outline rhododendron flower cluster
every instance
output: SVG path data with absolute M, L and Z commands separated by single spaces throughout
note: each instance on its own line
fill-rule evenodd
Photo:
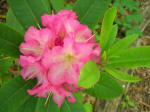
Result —
M 80 90 L 85 89 L 78 86 L 77 83 L 81 68 L 88 60 L 93 60 L 97 63 L 99 63 L 100 49 L 98 43 L 95 43 L 91 30 L 85 25 L 80 24 L 77 19 L 77 15 L 73 11 L 67 10 L 62 10 L 56 14 L 49 15 L 45 13 L 41 18 L 42 24 L 45 28 L 38 29 L 32 26 L 29 28 L 25 34 L 25 42 L 21 43 L 20 47 L 20 51 L 24 54 L 19 57 L 18 63 L 22 66 L 21 75 L 25 80 L 37 78 L 37 83 L 35 87 L 28 91 L 29 95 L 34 95 L 38 97 L 46 97 L 50 94 L 52 94 L 52 97 L 56 104 L 60 107 L 66 97 L 69 102 L 75 102 L 76 100 L 71 92 L 77 92 Z

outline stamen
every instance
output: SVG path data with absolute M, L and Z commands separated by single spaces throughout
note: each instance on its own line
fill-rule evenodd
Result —
M 94 33 L 89 39 L 85 40 L 87 42 L 88 41 L 96 35 L 96 33 Z
M 30 50 L 31 51 L 36 49 L 28 48 L 20 48 L 23 50 Z
M 36 23 L 39 29 L 41 29 L 41 27 L 39 23 Z
M 55 14 L 54 10 L 52 10 L 52 14 Z
M 23 47 L 20 49 L 24 50 L 33 51 L 37 53 L 38 54 L 42 54 L 43 50 L 42 48 L 38 49 L 30 48 L 23 48 Z
M 44 106 L 47 106 L 48 101 L 52 94 L 51 92 L 50 92 L 47 97 L 45 102 Z
M 38 74 L 37 70 L 36 72 L 35 72 L 29 76 L 26 80 L 27 81 L 34 77 L 37 73 Z

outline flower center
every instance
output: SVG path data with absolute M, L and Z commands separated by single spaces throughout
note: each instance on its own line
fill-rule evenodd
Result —
M 64 44 L 62 39 L 59 37 L 55 39 L 55 46 L 63 46 L 63 44 Z
M 65 57 L 65 61 L 67 66 L 70 66 L 74 61 L 75 63 L 76 57 L 71 54 L 67 54 Z

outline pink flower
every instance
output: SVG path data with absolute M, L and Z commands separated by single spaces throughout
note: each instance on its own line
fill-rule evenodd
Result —
M 69 37 L 71 37 L 75 38 L 75 41 L 80 42 L 95 42 L 95 39 L 93 38 L 89 38 L 92 37 L 92 33 L 90 29 L 85 25 L 80 24 L 79 21 L 71 19 L 69 19 L 65 21 L 64 24 L 66 31 L 66 32 Z
M 71 10 L 64 10 L 66 9 L 59 11 L 57 15 L 60 16 L 61 19 L 77 19 L 77 17 L 76 13 Z
M 30 27 L 26 33 L 25 36 L 25 42 L 20 45 L 20 50 L 24 55 L 28 56 L 32 56 L 39 59 L 42 55 L 46 47 L 53 47 L 54 45 L 55 36 L 53 35 L 52 31 L 46 28 L 41 29 L 39 30 L 33 27 Z
M 44 81 L 42 85 L 40 86 L 38 86 L 38 85 L 33 88 L 32 90 L 28 90 L 28 92 L 31 96 L 32 95 L 36 94 L 36 97 L 45 97 L 45 99 L 48 95 L 52 95 L 53 99 L 56 103 L 56 105 L 57 103 L 59 108 L 64 101 L 66 96 L 68 100 L 68 101 L 72 102 L 72 103 L 76 101 L 76 100 L 69 89 L 69 92 L 65 87 L 64 85 L 60 85 L 56 86 L 52 85 L 47 79 L 45 75 L 44 77 Z
M 92 44 L 86 43 L 78 43 L 72 38 L 65 38 L 64 41 L 64 45 L 63 47 L 59 46 L 54 47 L 50 52 L 50 50 L 46 52 L 42 60 L 44 66 L 49 68 L 48 77 L 49 81 L 53 84 L 56 85 L 65 84 L 63 83 L 73 84 L 77 84 L 77 82 L 81 67 L 89 60 L 90 60 L 90 55 L 92 52 L 92 48 L 93 48 Z
M 20 60 L 19 58 L 18 62 L 21 66 L 22 68 L 21 73 L 22 77 L 26 80 L 26 79 L 30 79 L 37 78 L 38 80 L 38 84 L 37 85 L 44 83 L 43 82 L 43 76 L 44 76 L 46 72 L 44 68 L 42 67 L 40 63 L 36 61 L 33 57 L 29 56 L 28 57 L 26 56 L 20 56 Z
M 92 33 L 90 29 L 85 25 L 80 24 L 80 23 L 77 19 L 76 21 L 77 16 L 76 15 L 73 11 L 63 10 L 61 11 L 56 15 L 52 14 L 54 15 L 49 15 L 45 14 L 41 17 L 43 26 L 50 28 L 50 29 L 54 31 L 56 35 L 62 39 L 64 39 L 66 37 L 71 37 L 76 38 L 74 39 L 78 42 L 95 42 L 95 39 L 93 38 L 89 38 L 92 37 Z
M 80 70 L 87 61 L 92 60 L 99 64 L 100 58 L 100 51 L 99 44 L 95 42 L 94 36 L 92 34 L 91 30 L 85 25 L 80 24 L 75 13 L 73 11 L 65 10 L 61 10 L 58 14 L 54 14 L 50 15 L 44 14 L 42 17 L 42 25 L 47 28 L 37 29 L 31 26 L 25 34 L 25 42 L 21 43 L 20 47 L 20 51 L 22 52 L 24 56 L 20 56 L 18 63 L 22 66 L 21 75 L 25 80 L 36 78 L 38 79 L 37 85 L 27 92 L 31 95 L 35 95 L 37 97 L 42 97 L 46 98 L 51 94 L 54 101 L 60 107 L 66 97 L 69 102 L 75 102 L 76 100 L 71 92 L 77 92 L 80 90 L 84 90 L 84 88 L 78 86 L 77 83 L 80 74 Z

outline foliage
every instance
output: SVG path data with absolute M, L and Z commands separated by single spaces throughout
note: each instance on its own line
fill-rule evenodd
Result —
M 77 0 L 77 1 L 74 6 L 73 10 L 77 13 L 79 20 L 82 24 L 86 24 L 87 25 L 91 28 L 92 28 L 98 23 L 100 19 L 102 19 L 103 16 L 105 12 L 108 7 L 108 3 L 109 4 L 111 0 L 86 0 L 86 4 L 85 6 L 85 1 L 83 0 Z
M 5 83 L 10 80 L 10 76 L 12 74 L 8 72 L 8 71 L 12 65 L 14 60 L 13 58 L 9 57 L 0 56 L 0 85 L 1 85 Z
M 113 7 L 117 7 L 119 9 L 121 16 L 116 19 L 116 23 L 121 26 L 122 26 L 122 30 L 125 31 L 126 36 L 130 35 L 135 33 L 141 36 L 142 36 L 142 32 L 141 34 L 138 24 L 139 26 L 139 23 L 143 22 L 143 19 L 140 12 L 139 8 L 138 8 L 140 4 L 137 0 L 114 0 Z
M 126 108 L 127 106 L 134 107 L 135 107 L 135 105 L 130 99 L 128 95 L 124 97 L 126 98 L 123 99 L 122 105 L 122 108 Z
M 88 61 L 82 68 L 80 72 L 79 80 L 78 81 L 78 85 L 85 88 L 90 88 L 94 86 L 98 81 L 100 77 L 100 72 L 95 62 L 93 61 Z
M 123 94 L 123 90 L 122 85 L 117 81 L 119 80 L 129 82 L 135 82 L 140 81 L 140 79 L 120 71 L 121 68 L 129 68 L 146 67 L 150 67 L 150 46 L 143 46 L 132 48 L 130 48 L 131 44 L 136 40 L 138 34 L 129 35 L 129 30 L 126 37 L 122 39 L 116 39 L 118 27 L 114 22 L 116 16 L 117 10 L 116 8 L 110 8 L 106 11 L 107 7 L 110 3 L 110 0 L 87 0 L 85 5 L 85 0 L 78 0 L 73 7 L 73 10 L 78 14 L 80 23 L 88 25 L 91 28 L 98 29 L 99 27 L 98 23 L 104 15 L 104 18 L 102 23 L 100 36 L 96 35 L 96 41 L 99 41 L 99 45 L 102 51 L 100 56 L 101 62 L 96 64 L 92 61 L 87 62 L 82 68 L 79 76 L 78 85 L 85 88 L 83 92 L 88 94 L 97 98 L 105 99 L 109 99 L 118 97 Z M 32 2 L 29 0 L 9 0 L 10 7 L 7 16 L 7 24 L 0 23 L 0 42 L 1 46 L 0 49 L 0 53 L 12 59 L 18 58 L 20 54 L 18 48 L 23 39 L 24 33 L 28 27 L 32 25 L 36 27 L 40 24 L 40 17 L 45 13 L 51 13 L 52 6 L 56 12 L 57 12 L 63 8 L 72 8 L 72 7 L 65 5 L 64 1 L 58 0 L 51 0 L 53 1 L 45 0 L 33 0 Z M 32 97 L 27 94 L 27 89 L 33 87 L 35 81 L 31 80 L 29 81 L 25 81 L 19 76 L 17 76 L 11 80 L 0 88 L 0 111 L 3 112 L 61 112 L 89 112 L 92 108 L 90 104 L 82 104 L 81 100 L 81 96 L 76 92 L 74 95 L 77 101 L 74 103 L 70 103 L 66 100 L 60 108 L 54 103 L 51 96 L 48 102 L 46 107 L 44 107 L 44 103 L 46 99 Z M 123 18 L 120 23 L 116 21 L 117 23 L 121 24 L 124 22 L 125 29 L 129 29 L 131 25 L 127 24 L 134 18 L 137 25 L 140 21 L 137 7 L 138 3 L 132 0 L 126 1 L 127 0 L 122 0 L 121 4 L 116 0 L 114 5 L 119 7 L 122 15 L 124 15 L 124 6 L 128 8 L 129 11 L 134 11 L 134 16 L 129 15 L 128 17 L 122 16 Z M 0 60 L 2 71 L 1 75 L 6 75 L 4 74 L 12 64 L 12 60 L 8 61 L 0 57 Z M 128 105 L 134 106 L 134 102 L 128 101 Z M 135 13 L 137 18 L 139 19 L 135 19 Z

